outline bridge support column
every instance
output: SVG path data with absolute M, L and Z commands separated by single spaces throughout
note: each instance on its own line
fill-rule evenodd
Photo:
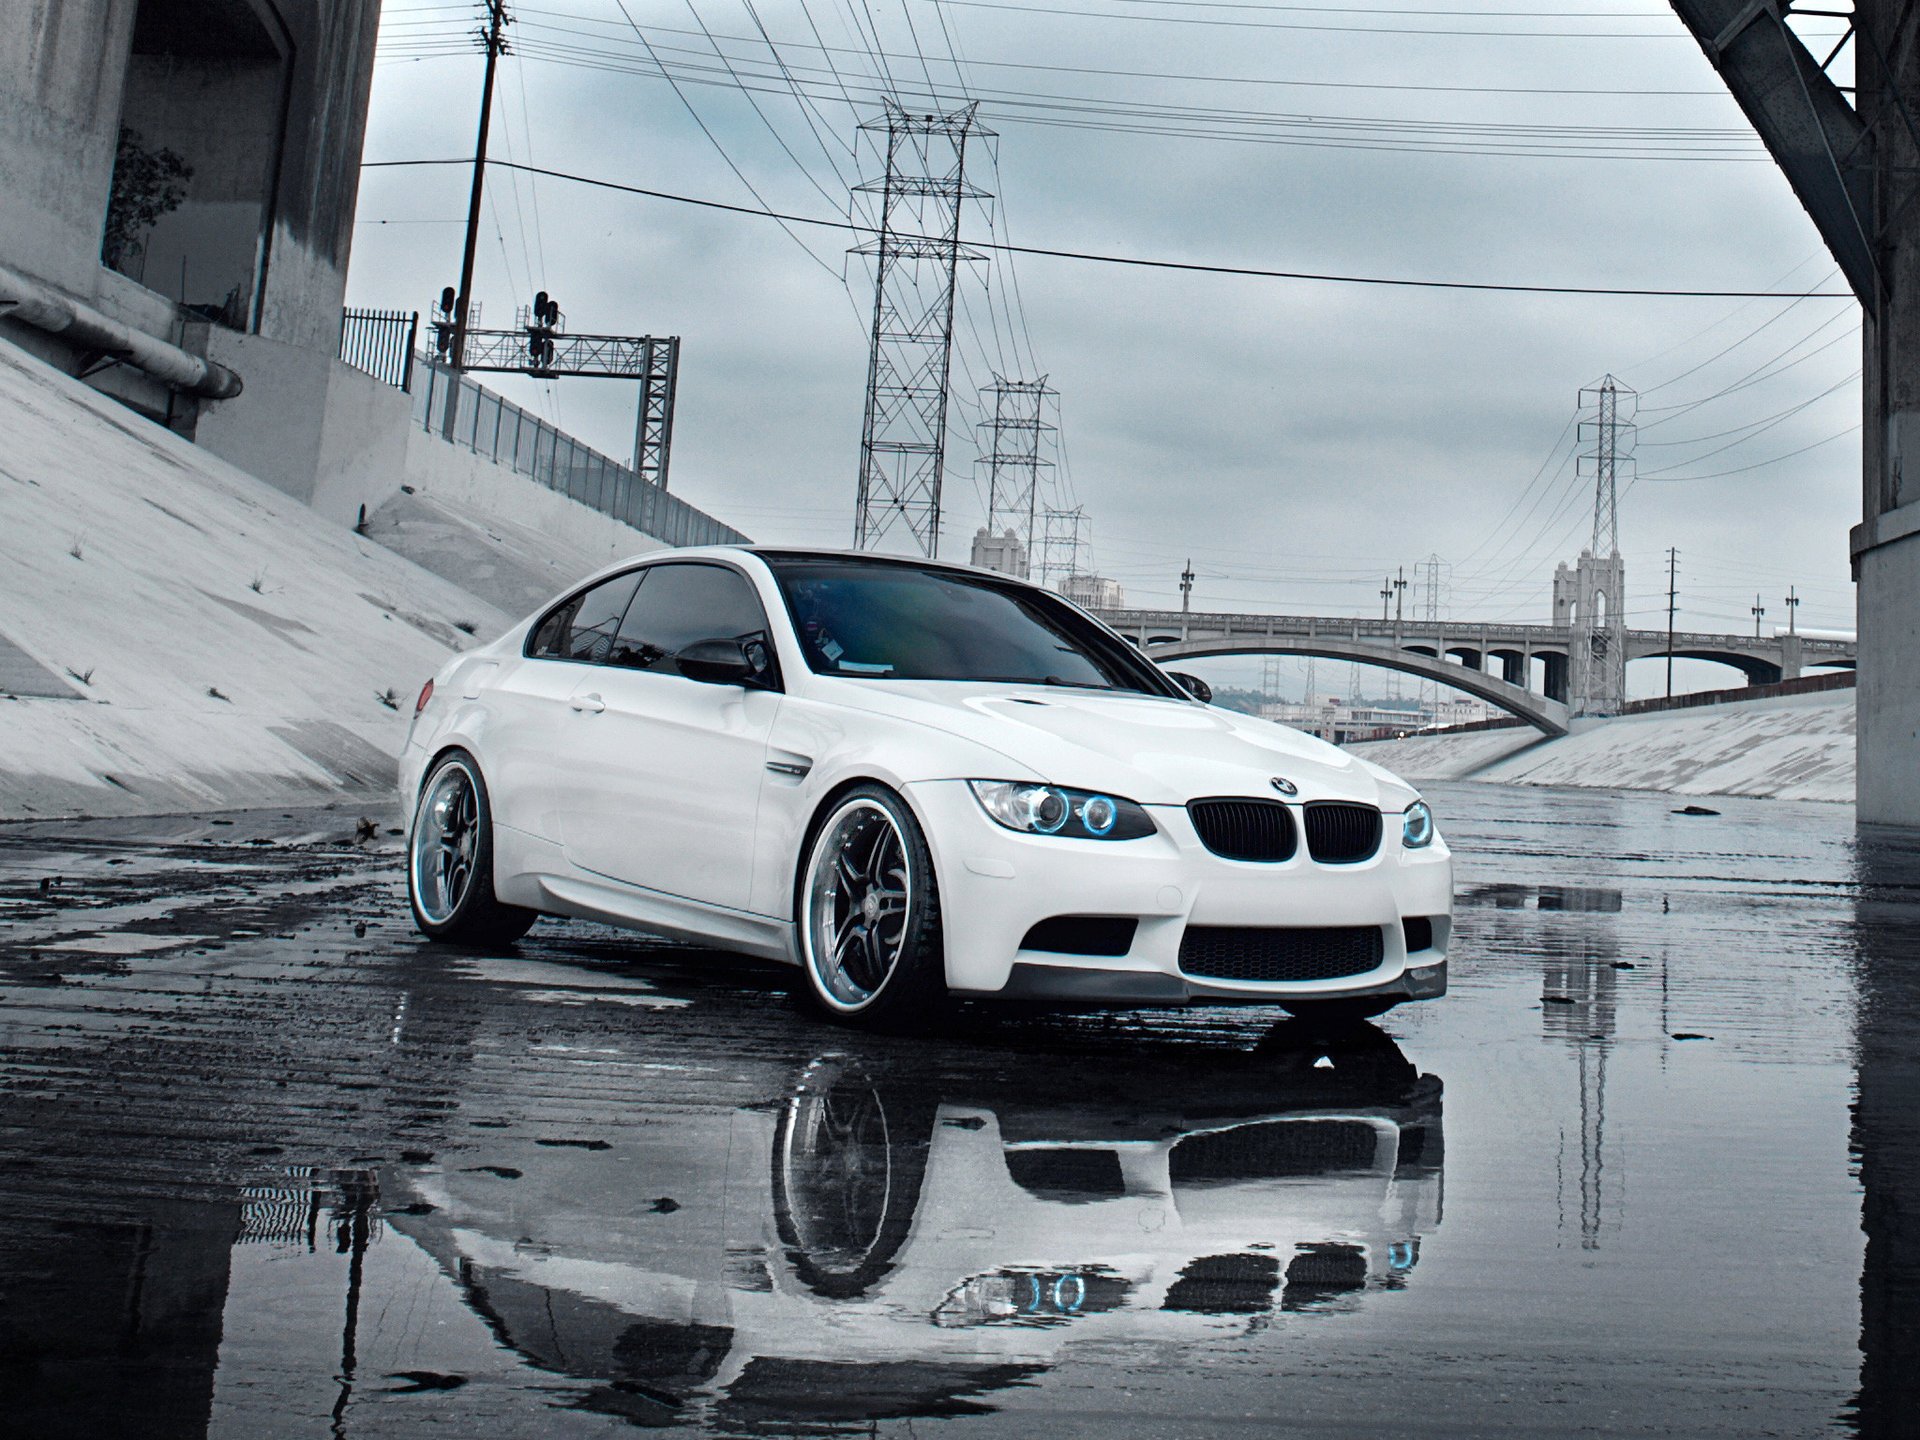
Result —
M 1565 702 L 1568 698 L 1569 682 L 1569 671 L 1568 656 L 1548 654 L 1542 657 L 1545 664 L 1545 693 L 1549 699 Z
M 1796 635 L 1780 636 L 1781 650 L 1781 679 L 1790 680 L 1799 678 L 1803 670 L 1802 640 Z

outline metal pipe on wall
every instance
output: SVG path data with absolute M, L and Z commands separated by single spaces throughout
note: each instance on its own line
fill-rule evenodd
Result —
M 0 318 L 16 320 L 58 336 L 78 346 L 108 354 L 186 394 L 214 400 L 233 399 L 243 391 L 242 378 L 231 369 L 138 330 L 0 264 Z

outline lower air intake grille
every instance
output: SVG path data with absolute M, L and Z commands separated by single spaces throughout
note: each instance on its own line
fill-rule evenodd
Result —
M 1274 800 L 1218 798 L 1194 800 L 1188 806 L 1190 817 L 1202 842 L 1214 854 L 1233 860 L 1276 863 L 1293 857 L 1297 842 L 1294 822 L 1287 806 Z
M 1190 977 L 1236 981 L 1297 982 L 1336 979 L 1368 973 L 1381 965 L 1385 951 L 1379 927 L 1272 928 L 1189 926 L 1182 939 L 1180 969 Z
M 1315 861 L 1322 864 L 1358 863 L 1372 858 L 1380 847 L 1382 823 L 1380 811 L 1370 806 L 1340 802 L 1310 802 L 1305 807 L 1305 827 L 1309 852 Z

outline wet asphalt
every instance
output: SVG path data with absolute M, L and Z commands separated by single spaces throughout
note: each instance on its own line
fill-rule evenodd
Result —
M 424 945 L 406 920 L 394 817 L 344 809 L 0 827 L 0 1431 L 17 1436 L 605 1436 L 636 1427 L 731 1435 L 1908 1435 L 1920 1420 L 1920 842 L 1856 831 L 1845 807 L 1717 800 L 1700 816 L 1661 796 L 1437 785 L 1430 792 L 1460 863 L 1452 994 L 1331 1035 L 1262 1009 L 1059 1016 L 974 1008 L 927 1037 L 875 1038 L 821 1026 L 794 1007 L 777 967 L 574 923 L 544 922 L 513 952 L 480 956 Z

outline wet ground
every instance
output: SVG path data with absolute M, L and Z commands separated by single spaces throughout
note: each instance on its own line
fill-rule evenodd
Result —
M 1857 835 L 1845 808 L 1715 800 L 1720 815 L 1680 815 L 1661 797 L 1437 786 L 1430 792 L 1462 865 L 1452 995 L 1340 1036 L 1313 1035 L 1265 1010 L 1065 1017 L 974 1012 L 931 1039 L 871 1039 L 823 1028 L 794 1010 L 773 967 L 549 921 L 505 957 L 425 948 L 405 922 L 391 818 L 340 810 L 0 828 L 0 1430 L 38 1436 L 610 1435 L 634 1426 L 741 1435 L 1804 1435 L 1916 1433 L 1920 1384 L 1920 847 Z

